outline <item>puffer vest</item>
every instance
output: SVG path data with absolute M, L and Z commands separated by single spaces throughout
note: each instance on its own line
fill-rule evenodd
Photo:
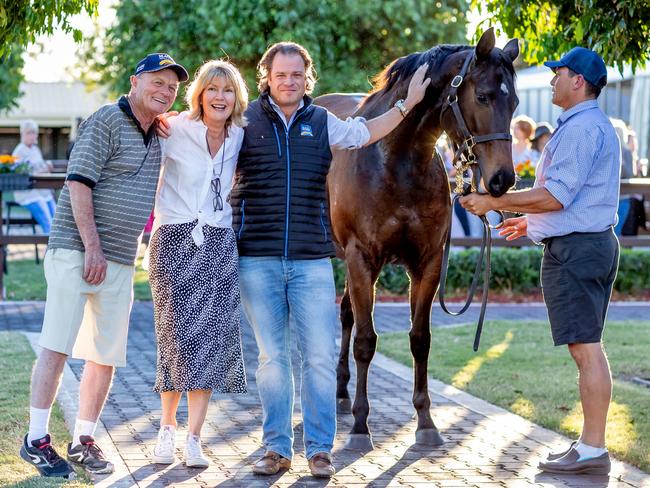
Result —
M 248 122 L 239 156 L 233 189 L 229 199 L 233 210 L 233 227 L 238 239 L 239 254 L 243 256 L 281 256 L 291 259 L 313 259 L 335 256 L 334 247 L 332 243 L 326 187 L 326 179 L 332 158 L 327 127 L 327 112 L 324 108 L 313 105 L 309 97 L 304 97 L 304 105 L 297 113 L 288 129 L 270 104 L 267 92 L 249 105 L 246 115 Z

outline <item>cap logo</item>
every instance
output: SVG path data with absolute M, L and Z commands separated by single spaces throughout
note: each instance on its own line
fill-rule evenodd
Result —
M 142 64 L 137 67 L 136 72 L 137 73 L 143 70 L 145 66 L 146 65 Z
M 161 60 L 159 63 L 160 66 L 174 64 L 171 60 L 167 59 L 163 59 L 165 60 Z

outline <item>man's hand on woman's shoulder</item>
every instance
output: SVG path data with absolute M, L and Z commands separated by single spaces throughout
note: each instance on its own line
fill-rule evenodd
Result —
M 176 111 L 170 111 L 157 116 L 157 124 L 156 131 L 158 136 L 166 139 L 171 136 L 171 127 L 170 122 L 180 113 Z

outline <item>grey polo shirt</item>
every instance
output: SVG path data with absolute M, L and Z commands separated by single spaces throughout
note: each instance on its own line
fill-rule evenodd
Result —
M 160 145 L 153 126 L 146 135 L 133 114 L 125 96 L 117 103 L 106 105 L 93 114 L 80 126 L 79 134 L 70 157 L 67 179 L 84 183 L 92 189 L 95 220 L 103 252 L 107 260 L 131 266 L 135 261 L 139 237 L 153 208 L 160 168 L 161 152 Z M 68 187 L 64 186 L 58 201 L 49 241 L 49 248 L 61 248 L 84 251 L 83 243 L 73 216 Z

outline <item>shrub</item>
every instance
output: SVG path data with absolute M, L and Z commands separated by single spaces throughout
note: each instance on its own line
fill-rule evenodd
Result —
M 542 249 L 537 248 L 497 248 L 492 251 L 491 266 L 490 290 L 502 292 L 514 292 L 523 293 L 537 290 L 540 286 L 540 272 Z M 619 269 L 614 289 L 623 293 L 637 293 L 650 288 L 650 250 L 621 249 Z M 464 292 L 470 284 L 479 254 L 478 249 L 474 248 L 451 253 L 447 281 L 447 289 L 451 292 Z M 407 295 L 409 287 L 409 279 L 404 268 L 398 265 L 387 265 L 382 269 L 376 284 L 376 289 L 383 293 Z M 344 286 L 346 267 L 344 262 L 334 258 L 333 263 L 337 292 L 342 294 Z

